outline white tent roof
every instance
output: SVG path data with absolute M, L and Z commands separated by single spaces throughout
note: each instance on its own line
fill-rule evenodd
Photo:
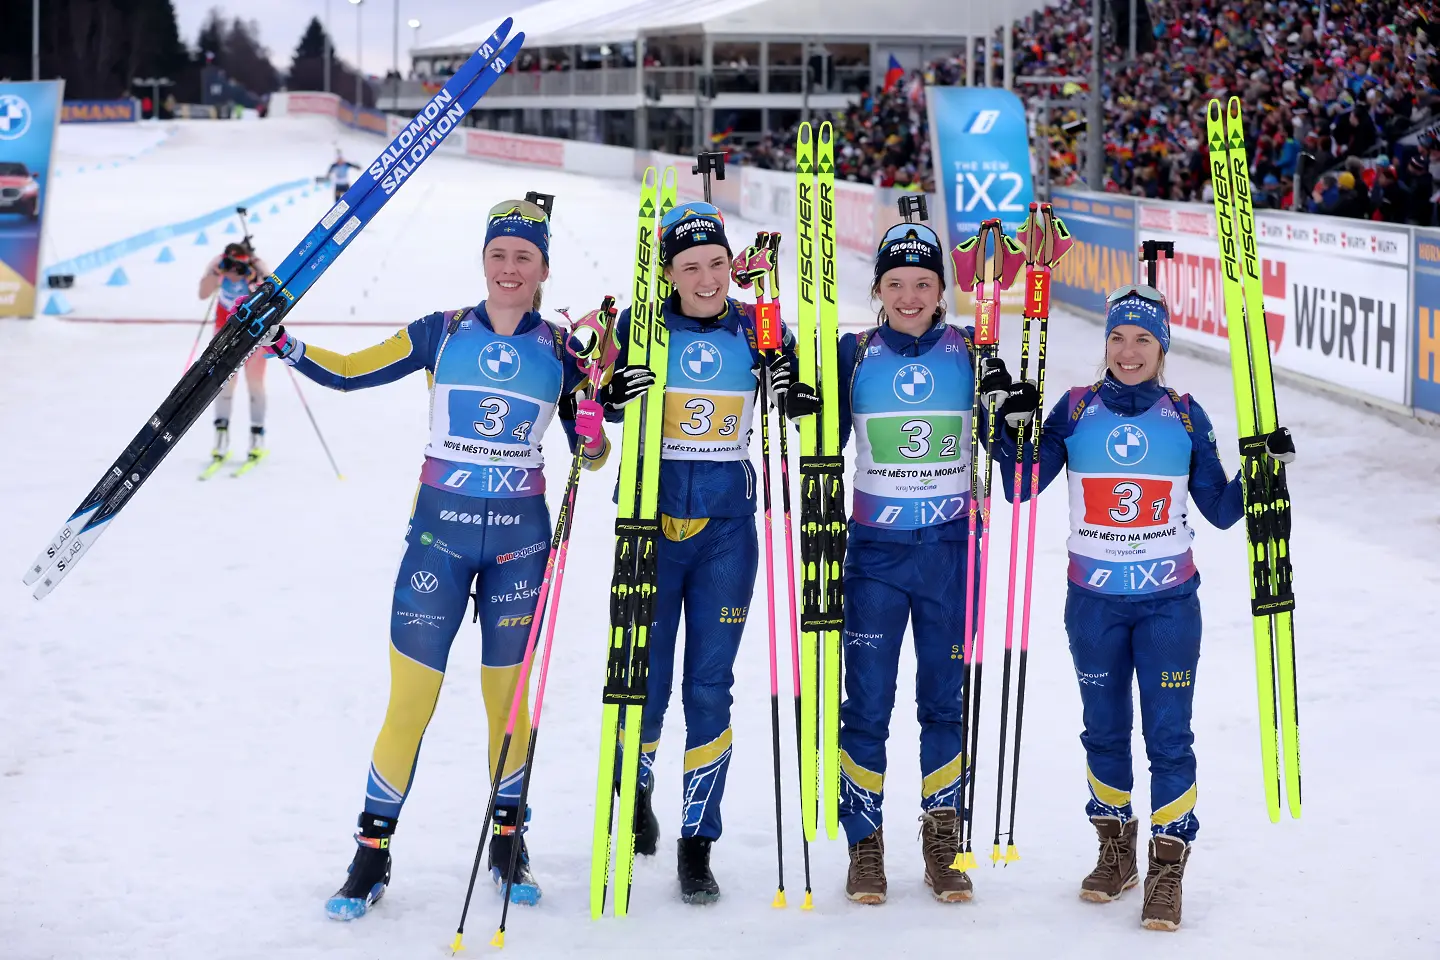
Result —
M 862 39 L 916 36 L 939 39 L 987 34 L 1004 23 L 1047 5 L 1043 0 L 893 0 L 597 0 L 547 0 L 514 13 L 517 30 L 524 30 L 530 47 L 629 42 L 642 33 L 681 33 L 760 37 L 779 36 Z M 472 51 L 493 31 L 502 18 L 495 17 L 411 51 L 417 56 Z

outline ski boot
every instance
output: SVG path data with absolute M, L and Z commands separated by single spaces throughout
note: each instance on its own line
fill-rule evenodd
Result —
M 389 847 L 397 820 L 375 814 L 361 813 L 358 823 L 360 830 L 355 836 L 358 849 L 350 866 L 345 884 L 325 903 L 326 914 L 332 919 L 349 921 L 361 917 L 382 897 L 390 879 L 391 863 Z
M 965 871 L 954 868 L 953 864 L 960 849 L 960 823 L 958 812 L 952 808 L 936 808 L 926 812 L 920 816 L 922 847 L 925 864 L 924 881 L 939 902 L 964 902 L 973 899 L 973 883 Z
M 517 825 L 518 811 L 516 807 L 496 807 L 493 830 L 489 848 L 489 866 L 491 875 L 499 893 L 503 896 L 513 860 L 514 870 L 510 890 L 510 903 L 535 906 L 541 898 L 541 891 L 530 868 L 530 862 L 523 835 L 526 828 L 522 825 Z
M 887 899 L 888 885 L 885 873 L 883 827 L 877 827 L 874 832 L 849 847 L 849 864 L 845 889 L 847 898 L 854 902 L 871 905 L 883 904 Z
M 637 788 L 634 823 L 634 852 L 639 855 L 652 856 L 656 854 L 659 836 L 659 824 L 653 810 L 652 798 L 654 781 L 652 777 L 648 782 Z
M 712 837 L 681 837 L 677 842 L 677 868 L 682 900 L 687 903 L 701 905 L 713 903 L 720 898 L 720 889 L 710 869 L 710 852 L 713 841 Z
M 1119 898 L 1123 892 L 1137 885 L 1139 881 L 1137 867 L 1137 838 L 1138 820 L 1131 818 L 1122 824 L 1119 817 L 1098 816 L 1090 818 L 1101 841 L 1096 867 L 1081 883 L 1080 898 L 1092 902 L 1107 902 Z
M 214 422 L 216 434 L 214 446 L 212 450 L 210 462 L 200 475 L 199 479 L 204 480 L 214 475 L 224 463 L 228 457 L 229 438 L 228 433 L 228 420 L 218 417 Z
M 1142 926 L 1147 929 L 1173 932 L 1180 928 L 1182 909 L 1182 880 L 1191 845 L 1179 838 L 1161 834 L 1151 838 L 1149 849 L 1149 865 L 1144 887 L 1144 902 L 1142 910 Z
M 244 475 L 254 468 L 268 454 L 268 450 L 264 445 L 264 426 L 252 425 L 250 435 L 250 444 L 245 462 L 232 474 L 236 477 Z

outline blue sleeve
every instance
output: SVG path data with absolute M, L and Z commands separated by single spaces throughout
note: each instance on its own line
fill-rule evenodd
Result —
M 839 340 L 837 354 L 838 360 L 837 364 L 841 379 L 838 385 L 839 407 L 839 449 L 843 451 L 848 443 L 852 427 L 852 412 L 850 390 L 854 380 L 854 373 L 858 358 L 858 336 L 854 333 L 846 333 Z
M 1073 431 L 1073 423 L 1069 415 L 1069 397 L 1068 392 L 1053 408 L 1042 426 L 1040 445 L 1040 492 L 1044 491 L 1066 465 L 1068 459 L 1066 441 Z M 1015 499 L 1014 470 L 1017 453 L 1017 439 L 1011 431 L 1003 427 L 997 431 L 994 455 L 1000 465 L 1001 476 L 1006 501 L 1013 503 Z M 1027 471 L 1022 474 L 1020 493 L 1022 502 L 1031 498 L 1031 473 Z M 1030 463 L 1034 446 L 1025 444 L 1025 460 Z
M 288 362 L 299 372 L 316 383 L 340 391 L 358 390 L 390 383 L 422 369 L 433 372 L 438 347 L 444 337 L 446 318 L 443 313 L 434 313 L 411 323 L 383 342 L 349 354 L 339 354 L 307 343 Z
M 1219 456 L 1212 423 L 1200 405 L 1191 398 L 1189 402 L 1189 413 L 1193 429 L 1191 434 L 1192 452 L 1189 482 L 1189 494 L 1196 506 L 1210 523 L 1220 529 L 1228 529 L 1244 516 L 1243 494 L 1239 472 L 1228 480 Z

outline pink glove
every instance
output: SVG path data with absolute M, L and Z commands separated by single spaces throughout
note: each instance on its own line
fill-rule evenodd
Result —
M 584 442 L 583 446 L 587 453 L 597 453 L 603 448 L 605 441 L 603 429 L 603 409 L 600 403 L 592 399 L 582 399 L 577 402 L 574 424 L 576 433 Z
M 749 289 L 756 278 L 775 270 L 774 256 L 768 247 L 758 246 L 749 246 L 732 260 L 732 278 L 741 289 Z

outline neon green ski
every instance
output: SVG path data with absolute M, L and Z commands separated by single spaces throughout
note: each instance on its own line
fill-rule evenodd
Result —
M 658 521 L 657 517 L 661 430 L 669 338 L 660 316 L 660 304 L 669 287 L 660 275 L 657 231 L 660 216 L 676 202 L 675 172 L 668 168 L 659 186 L 656 169 L 648 168 L 642 180 L 627 358 L 632 363 L 646 363 L 655 373 L 655 382 L 640 401 L 627 407 L 624 414 L 608 656 L 598 768 L 590 897 L 592 919 L 603 915 L 613 854 L 616 917 L 627 915 L 633 872 L 634 848 L 634 814 L 641 750 L 641 724 L 647 689 L 649 660 L 648 637 L 656 592 Z M 620 743 L 618 811 L 615 804 L 616 745 Z
M 1262 763 L 1269 819 L 1280 820 L 1280 749 L 1283 742 L 1284 776 L 1289 814 L 1295 819 L 1301 816 L 1301 782 L 1292 613 L 1294 602 L 1289 544 L 1290 502 L 1284 464 L 1265 454 L 1264 437 L 1278 427 L 1271 362 L 1239 97 L 1231 97 L 1223 118 L 1220 100 L 1210 100 L 1206 115 L 1214 197 L 1239 431 L 1251 579 L 1250 583 L 1260 717 Z

